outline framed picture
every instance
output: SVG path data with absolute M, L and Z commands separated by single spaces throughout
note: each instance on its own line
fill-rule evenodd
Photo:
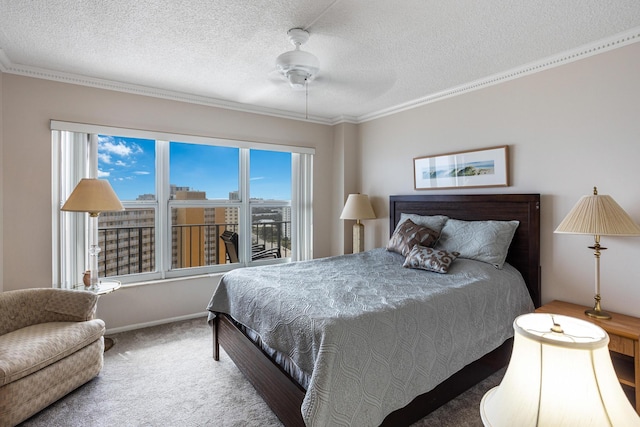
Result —
M 487 187 L 508 186 L 508 146 L 500 146 L 474 151 L 458 152 L 433 156 L 414 158 L 414 186 L 416 190 L 470 187 Z

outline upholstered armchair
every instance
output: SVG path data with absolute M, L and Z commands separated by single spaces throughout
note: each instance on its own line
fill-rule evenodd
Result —
M 102 320 L 94 318 L 98 296 L 92 292 L 56 289 L 37 288 L 0 292 L 0 427 L 11 426 L 18 424 L 96 376 L 102 370 L 105 325 Z

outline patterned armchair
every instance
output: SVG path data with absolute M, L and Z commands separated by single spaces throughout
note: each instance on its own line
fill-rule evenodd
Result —
M 102 320 L 94 318 L 98 296 L 92 292 L 55 289 L 35 288 L 0 293 L 0 427 L 13 426 L 28 418 L 96 376 L 102 370 L 105 325 Z

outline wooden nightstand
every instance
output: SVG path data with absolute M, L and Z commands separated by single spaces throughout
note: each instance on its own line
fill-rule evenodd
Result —
M 640 336 L 640 318 L 610 312 L 613 318 L 609 320 L 599 320 L 586 316 L 584 312 L 588 307 L 555 300 L 535 310 L 536 312 L 558 314 L 577 318 L 591 322 L 603 328 L 608 334 L 610 339 L 609 346 L 614 367 L 619 380 L 625 392 L 638 413 L 640 415 L 640 348 L 639 344 Z

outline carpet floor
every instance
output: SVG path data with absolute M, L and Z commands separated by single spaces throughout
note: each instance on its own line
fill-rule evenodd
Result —
M 282 426 L 279 421 L 221 348 L 220 362 L 212 360 L 211 333 L 204 317 L 111 335 L 115 346 L 104 354 L 104 366 L 99 376 L 22 423 L 21 427 L 179 426 L 192 427 L 201 426 L 241 427 L 248 426 Z M 439 426 L 446 427 L 482 426 L 479 413 L 479 403 L 485 392 L 500 382 L 503 369 L 415 424 L 411 427 Z

